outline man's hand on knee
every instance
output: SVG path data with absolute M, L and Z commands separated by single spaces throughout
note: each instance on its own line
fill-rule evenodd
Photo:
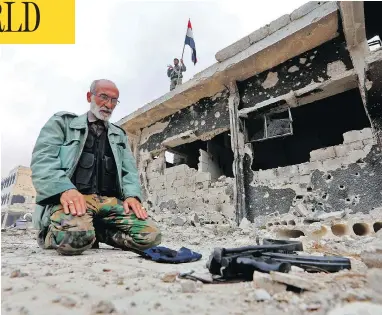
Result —
M 60 202 L 62 204 L 65 214 L 69 214 L 80 216 L 84 215 L 86 212 L 86 202 L 84 196 L 79 192 L 75 189 L 71 189 L 67 191 L 66 191 L 61 195 Z
M 138 200 L 134 198 L 128 198 L 124 201 L 123 205 L 125 212 L 127 215 L 130 211 L 130 208 L 136 216 L 140 219 L 147 219 L 148 217 L 147 213 L 146 211 Z

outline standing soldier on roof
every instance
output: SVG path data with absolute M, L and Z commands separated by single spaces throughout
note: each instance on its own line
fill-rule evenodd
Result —
M 182 79 L 183 77 L 182 72 L 184 72 L 186 71 L 186 67 L 183 62 L 183 59 L 180 60 L 181 66 L 179 66 L 179 60 L 176 58 L 174 58 L 174 66 L 169 65 L 168 67 L 167 74 L 171 81 L 170 87 L 170 91 L 172 91 L 178 84 L 182 84 Z

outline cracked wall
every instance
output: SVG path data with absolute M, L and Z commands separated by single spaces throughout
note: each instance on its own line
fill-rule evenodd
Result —
M 175 146 L 182 143 L 190 142 L 198 139 L 205 139 L 213 137 L 214 134 L 218 134 L 229 129 L 228 95 L 228 91 L 224 91 L 211 98 L 205 98 L 200 100 L 196 103 L 189 107 L 181 110 L 174 114 L 142 130 L 142 137 L 140 143 L 140 150 L 146 150 L 150 152 L 163 149 L 163 145 L 170 146 Z
M 344 72 L 353 68 L 343 35 L 336 38 L 318 47 L 289 60 L 269 70 L 254 76 L 238 84 L 241 101 L 240 108 L 248 108 L 253 106 L 258 103 L 287 94 L 291 91 L 300 89 L 315 83 L 321 83 L 328 80 L 336 78 Z
M 370 128 L 343 133 L 343 144 L 312 151 L 310 161 L 305 163 L 266 170 L 246 172 L 245 177 L 245 186 L 249 219 L 253 220 L 257 217 L 273 213 L 284 214 L 294 210 L 297 205 L 302 203 L 309 211 L 314 212 L 322 211 L 329 212 L 350 209 L 354 212 L 367 212 L 381 206 L 382 188 L 382 154 L 376 143 Z M 247 143 L 246 153 L 244 159 L 244 167 L 247 171 L 252 163 L 253 154 Z

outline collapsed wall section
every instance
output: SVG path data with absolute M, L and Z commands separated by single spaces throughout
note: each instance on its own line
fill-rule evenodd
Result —
M 252 220 L 259 216 L 265 216 L 273 213 L 284 214 L 289 212 L 293 214 L 301 203 L 307 212 L 303 215 L 311 214 L 315 212 L 331 212 L 349 209 L 355 212 L 368 212 L 373 209 L 381 206 L 382 186 L 382 157 L 381 150 L 377 147 L 370 128 L 348 132 L 343 135 L 344 140 L 343 144 L 312 151 L 310 161 L 295 165 L 246 173 L 246 193 L 248 206 L 251 210 Z M 252 164 L 252 154 L 247 147 L 245 158 L 245 170 Z
M 234 216 L 233 194 L 234 184 L 232 168 L 233 154 L 230 144 L 228 101 L 228 92 L 224 91 L 212 97 L 204 99 L 142 130 L 140 138 L 138 166 L 147 206 L 157 220 L 176 225 L 207 223 L 223 223 L 232 220 Z

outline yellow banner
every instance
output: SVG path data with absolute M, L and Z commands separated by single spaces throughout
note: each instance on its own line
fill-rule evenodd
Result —
M 14 0 L 0 1 L 0 44 L 75 44 L 75 0 L 34 0 L 30 1 L 22 0 Z

